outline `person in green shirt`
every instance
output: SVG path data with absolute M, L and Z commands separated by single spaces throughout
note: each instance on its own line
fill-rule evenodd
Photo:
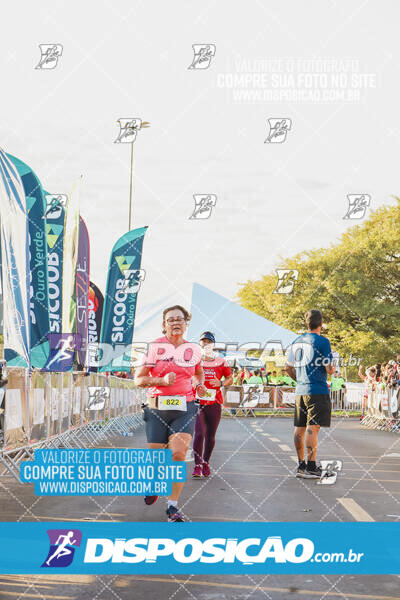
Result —
M 342 404 L 345 398 L 345 380 L 338 373 L 336 376 L 332 376 L 330 384 L 331 400 L 335 403 L 336 407 L 341 409 L 343 408 L 348 408 Z
M 296 387 L 296 381 L 292 379 L 289 375 L 287 375 L 285 383 L 285 385 L 287 385 L 291 387 Z
M 284 370 L 282 370 L 281 375 L 276 378 L 277 384 L 279 385 L 283 385 L 293 387 L 295 387 L 296 383 Z
M 268 379 L 269 384 L 274 385 L 278 384 L 277 383 L 277 378 L 276 371 L 272 371 L 272 372 Z
M 341 389 L 345 387 L 345 381 L 340 375 L 338 376 L 332 376 L 331 381 L 331 391 L 336 391 Z
M 286 374 L 282 369 L 280 376 L 279 374 L 276 378 L 276 381 L 277 385 L 282 385 L 284 384 L 284 380 L 286 376 Z
M 248 384 L 264 384 L 263 377 L 262 379 L 260 370 L 255 370 L 253 375 L 246 380 Z
M 235 386 L 241 386 L 242 384 L 242 380 L 239 369 L 237 368 L 234 369 L 233 377 L 233 381 L 232 385 Z

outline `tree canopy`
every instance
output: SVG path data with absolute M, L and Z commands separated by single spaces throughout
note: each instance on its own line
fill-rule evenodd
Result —
M 291 294 L 274 293 L 277 283 L 277 274 L 267 274 L 259 280 L 248 281 L 238 290 L 238 297 L 242 306 L 282 326 L 299 333 L 304 331 L 304 313 L 311 308 L 322 310 L 327 327 L 321 332 L 330 338 L 333 349 L 339 352 L 340 356 L 346 358 L 351 354 L 368 365 L 390 360 L 400 351 L 400 200 L 396 198 L 397 204 L 393 206 L 384 206 L 371 213 L 368 219 L 348 229 L 337 242 L 326 248 L 303 252 L 282 261 L 280 268 L 298 270 L 298 280 Z

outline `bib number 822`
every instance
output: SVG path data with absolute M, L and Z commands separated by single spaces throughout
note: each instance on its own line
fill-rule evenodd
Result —
M 169 399 L 165 399 L 164 404 L 168 406 L 178 406 L 180 405 L 180 401 L 179 399 L 167 398 Z

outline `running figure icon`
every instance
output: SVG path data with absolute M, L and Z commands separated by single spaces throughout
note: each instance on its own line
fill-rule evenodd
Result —
M 66 546 L 76 544 L 77 540 L 72 539 L 74 535 L 74 531 L 69 531 L 68 534 L 59 536 L 56 542 L 57 548 L 55 551 L 46 562 L 47 565 L 50 566 L 50 562 L 52 562 L 54 558 L 60 558 L 67 555 L 72 554 L 72 551 Z M 62 542 L 59 541 L 62 540 Z
M 41 566 L 45 568 L 57 568 L 68 567 L 73 562 L 75 551 L 81 545 L 82 537 L 82 532 L 79 530 L 70 530 L 55 529 L 46 531 L 49 537 L 50 545 L 49 551 L 44 563 Z

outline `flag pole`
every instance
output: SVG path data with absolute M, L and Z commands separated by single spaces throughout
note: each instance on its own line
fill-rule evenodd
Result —
M 131 230 L 132 214 L 132 200 L 133 180 L 133 140 L 131 143 L 131 158 L 130 179 L 130 188 L 129 209 L 129 231 Z

